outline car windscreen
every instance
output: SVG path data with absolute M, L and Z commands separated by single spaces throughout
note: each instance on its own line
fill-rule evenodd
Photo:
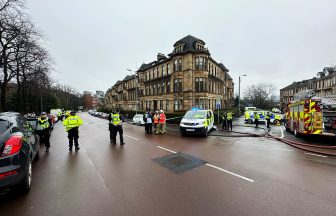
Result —
M 207 113 L 203 110 L 199 110 L 197 111 L 189 111 L 185 114 L 184 118 L 189 119 L 204 119 L 206 114 Z
M 3 134 L 4 133 L 11 127 L 12 123 L 6 120 L 2 119 L 0 119 L 0 134 Z

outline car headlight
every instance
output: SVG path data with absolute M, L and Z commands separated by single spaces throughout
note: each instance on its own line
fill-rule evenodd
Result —
M 205 124 L 205 121 L 202 121 L 198 123 L 198 125 L 202 125 Z

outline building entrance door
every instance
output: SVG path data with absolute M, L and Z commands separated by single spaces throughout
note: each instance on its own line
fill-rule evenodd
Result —
M 158 105 L 157 107 L 158 103 L 157 105 L 158 101 L 156 100 L 154 100 L 154 110 L 158 110 Z

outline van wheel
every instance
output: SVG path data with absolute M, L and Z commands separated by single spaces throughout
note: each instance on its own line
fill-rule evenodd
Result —
M 277 125 L 279 124 L 279 120 L 274 120 L 274 124 Z
M 253 122 L 252 119 L 248 119 L 247 123 L 248 122 L 250 124 L 254 123 Z

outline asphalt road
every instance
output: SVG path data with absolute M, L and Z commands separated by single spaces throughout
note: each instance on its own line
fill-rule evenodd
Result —
M 124 124 L 124 137 L 126 145 L 122 147 L 118 144 L 114 146 L 110 144 L 107 121 L 90 116 L 86 113 L 80 113 L 85 123 L 80 129 L 80 151 L 69 153 L 67 143 L 67 136 L 62 125 L 58 122 L 51 136 L 51 148 L 49 153 L 41 152 L 40 160 L 33 164 L 33 183 L 31 191 L 26 195 L 20 195 L 14 192 L 9 192 L 0 196 L 0 215 L 32 215 L 36 216 L 55 215 L 335 215 L 336 209 L 336 158 L 311 154 L 267 138 L 239 137 L 223 137 L 217 136 L 205 138 L 195 137 L 181 137 L 178 133 L 170 132 L 164 135 L 145 135 L 143 127 L 128 124 Z M 203 160 L 205 164 L 182 173 L 177 174 L 153 161 L 153 159 L 172 154 L 178 151 Z

